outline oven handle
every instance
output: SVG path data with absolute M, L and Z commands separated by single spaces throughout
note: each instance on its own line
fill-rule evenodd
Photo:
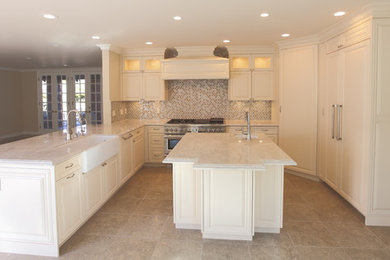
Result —
M 175 138 L 180 139 L 185 135 L 165 135 L 164 137 L 165 139 L 170 138 Z

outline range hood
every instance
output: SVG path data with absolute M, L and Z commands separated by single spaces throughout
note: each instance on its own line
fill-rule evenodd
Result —
M 217 57 L 176 57 L 178 58 L 173 58 L 161 60 L 161 78 L 165 80 L 173 80 L 196 79 L 229 79 L 229 59 L 225 58 Z

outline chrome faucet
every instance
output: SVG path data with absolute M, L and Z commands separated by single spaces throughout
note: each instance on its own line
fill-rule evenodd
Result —
M 246 113 L 247 129 L 247 140 L 251 140 L 251 133 L 250 122 L 250 118 L 249 111 L 247 112 Z
M 70 140 L 74 138 L 72 127 L 70 126 L 70 122 L 69 117 L 72 112 L 76 114 L 74 115 L 77 115 L 79 119 L 78 120 L 81 126 L 81 131 L 79 134 L 76 129 L 76 132 L 75 137 L 78 137 L 81 133 L 81 135 L 85 135 L 86 131 L 87 120 L 84 117 L 84 121 L 82 118 L 80 112 L 77 110 L 70 110 L 67 114 L 67 131 L 66 140 Z M 83 128 L 83 121 L 85 122 L 85 128 Z M 76 117 L 77 120 L 77 116 Z M 77 126 L 76 127 L 77 129 Z

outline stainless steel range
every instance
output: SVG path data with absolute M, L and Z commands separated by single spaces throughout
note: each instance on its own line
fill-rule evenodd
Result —
M 165 154 L 167 155 L 174 147 L 186 133 L 190 132 L 197 133 L 221 133 L 226 132 L 226 127 L 224 124 L 224 118 L 212 118 L 210 119 L 172 119 L 167 122 L 164 127 Z

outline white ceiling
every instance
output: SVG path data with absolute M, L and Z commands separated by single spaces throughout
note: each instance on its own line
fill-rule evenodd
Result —
M 224 39 L 231 39 L 231 45 L 268 45 L 281 40 L 280 33 L 290 33 L 292 39 L 314 34 L 344 18 L 332 16 L 335 11 L 343 10 L 350 14 L 358 10 L 368 3 L 379 2 L 375 0 L 210 0 L 33 0 L 0 0 L 0 67 L 22 69 L 63 67 L 66 63 L 70 67 L 101 66 L 101 55 L 97 43 L 109 43 L 121 48 L 145 48 L 145 41 L 152 41 L 150 48 L 159 47 L 212 45 L 221 45 Z M 42 13 L 50 13 L 59 17 L 53 21 L 42 18 Z M 270 13 L 269 18 L 262 18 L 258 15 L 262 12 Z M 172 19 L 176 14 L 184 18 L 179 22 Z M 91 35 L 100 35 L 100 40 L 92 40 Z M 25 58 L 31 56 L 31 61 Z

